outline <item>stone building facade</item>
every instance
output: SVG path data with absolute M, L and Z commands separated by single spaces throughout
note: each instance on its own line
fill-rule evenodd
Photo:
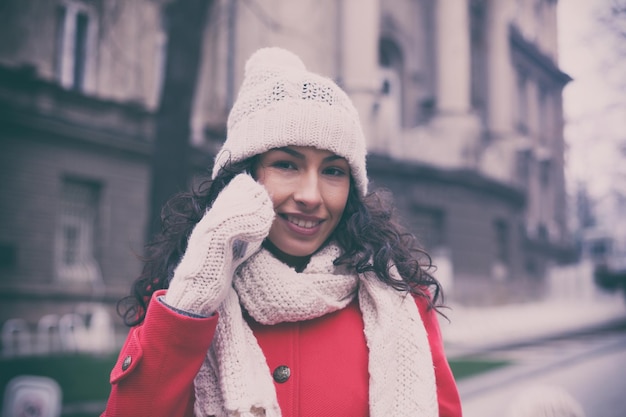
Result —
M 206 132 L 223 132 L 227 113 L 241 81 L 244 59 L 259 46 L 278 45 L 297 51 L 312 70 L 328 75 L 341 84 L 355 101 L 368 137 L 369 169 L 373 186 L 391 190 L 400 214 L 441 266 L 439 273 L 453 299 L 470 304 L 507 302 L 541 296 L 547 268 L 568 258 L 572 246 L 566 224 L 562 98 L 562 88 L 571 80 L 557 66 L 556 1 L 492 0 L 467 0 L 459 1 L 379 0 L 301 1 L 296 4 L 277 0 L 253 3 L 222 0 L 216 6 L 205 35 L 204 62 L 193 121 L 194 143 L 212 143 Z
M 106 301 L 113 318 L 115 300 L 128 293 L 130 280 L 141 270 L 136 256 L 141 253 L 146 228 L 150 156 L 153 133 L 153 113 L 157 104 L 159 75 L 155 62 L 162 47 L 160 4 L 152 2 L 37 1 L 4 1 L 0 7 L 0 186 L 3 196 L 0 202 L 0 324 L 12 318 L 23 320 L 35 330 L 41 317 L 52 313 L 59 318 L 76 310 L 77 306 L 89 307 L 94 302 Z
M 561 91 L 570 78 L 557 67 L 556 0 L 285 0 L 213 0 L 203 37 L 202 62 L 191 120 L 191 141 L 200 159 L 208 161 L 223 140 L 227 115 L 242 80 L 245 59 L 258 47 L 273 45 L 286 47 L 299 54 L 310 69 L 335 79 L 355 101 L 366 132 L 372 187 L 390 190 L 402 220 L 423 242 L 439 266 L 438 274 L 452 299 L 465 304 L 500 303 L 540 296 L 547 267 L 566 258 L 570 243 L 565 221 L 564 151 Z M 146 230 L 154 116 L 159 100 L 167 41 L 163 0 L 19 0 L 0 5 L 0 268 L 0 321 L 16 316 L 33 321 L 46 310 L 62 314 L 78 302 L 102 301 L 111 305 L 126 292 L 141 267 L 135 255 L 140 253 Z

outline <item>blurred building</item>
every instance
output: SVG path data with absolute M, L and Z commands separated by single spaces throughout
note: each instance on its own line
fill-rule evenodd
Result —
M 546 268 L 567 258 L 571 247 L 565 219 L 564 153 L 561 91 L 570 78 L 557 67 L 556 0 L 239 0 L 212 0 L 204 34 L 200 76 L 194 100 L 191 141 L 201 160 L 209 161 L 224 138 L 227 114 L 242 80 L 245 60 L 258 46 L 284 46 L 299 54 L 311 70 L 330 76 L 346 89 L 359 109 L 369 143 L 369 170 L 373 188 L 390 189 L 403 221 L 419 236 L 440 267 L 437 274 L 454 300 L 469 304 L 507 302 L 542 296 Z M 45 311 L 65 312 L 79 301 L 100 300 L 111 304 L 125 293 L 140 269 L 139 255 L 146 235 L 154 116 L 159 100 L 167 47 L 165 0 L 6 0 L 0 4 L 0 305 L 0 321 L 17 316 L 34 320 Z
M 599 287 L 611 292 L 620 291 L 626 296 L 626 219 L 623 215 L 626 211 L 626 195 L 617 187 L 595 201 L 593 209 L 594 214 L 593 221 L 580 225 L 578 238 L 580 247 L 581 259 L 590 263 L 593 268 L 595 280 Z

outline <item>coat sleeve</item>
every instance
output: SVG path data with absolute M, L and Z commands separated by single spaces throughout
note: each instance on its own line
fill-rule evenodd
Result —
M 437 317 L 437 313 L 434 309 L 428 310 L 427 304 L 425 299 L 421 297 L 416 297 L 416 302 L 427 332 L 435 369 L 435 374 L 440 417 L 462 417 L 462 409 L 458 389 L 444 350 L 443 341 L 439 324 Z
M 207 318 L 194 318 L 176 312 L 159 301 L 157 297 L 164 295 L 165 290 L 155 292 L 149 306 L 144 322 L 140 325 L 132 328 L 129 333 L 110 376 L 111 390 L 105 411 L 100 417 L 119 417 L 124 416 L 143 417 L 182 417 L 193 416 L 193 381 L 202 364 L 213 337 L 218 319 L 217 314 Z

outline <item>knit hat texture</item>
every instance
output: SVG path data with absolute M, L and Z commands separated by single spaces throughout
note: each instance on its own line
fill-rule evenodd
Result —
M 351 174 L 362 197 L 367 193 L 366 148 L 364 135 L 357 111 L 347 94 L 330 79 L 308 71 L 299 57 L 290 51 L 277 47 L 261 48 L 253 53 L 246 63 L 243 83 L 228 118 L 226 142 L 216 156 L 212 177 L 216 177 L 219 171 L 228 164 L 238 162 L 271 149 L 288 146 L 309 146 L 330 151 L 346 159 L 351 168 Z

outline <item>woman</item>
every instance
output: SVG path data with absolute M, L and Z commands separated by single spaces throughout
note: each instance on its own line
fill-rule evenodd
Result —
M 395 224 L 374 194 L 367 196 L 366 154 L 365 141 L 356 110 L 347 96 L 333 81 L 307 71 L 298 56 L 279 48 L 264 48 L 253 54 L 247 62 L 244 81 L 229 117 L 227 140 L 217 156 L 210 185 L 196 193 L 176 197 L 167 205 L 163 233 L 151 246 L 141 277 L 136 281 L 125 314 L 126 322 L 133 326 L 111 374 L 112 389 L 104 416 L 445 416 L 462 415 L 457 389 L 443 350 L 435 309 L 440 293 L 439 283 L 420 266 L 415 241 Z

